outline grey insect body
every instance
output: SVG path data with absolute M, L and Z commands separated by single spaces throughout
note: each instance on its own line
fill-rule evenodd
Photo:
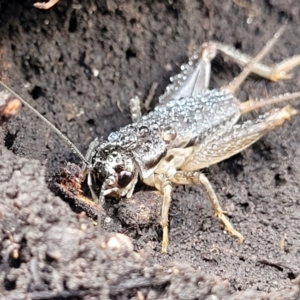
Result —
M 300 64 L 300 55 L 287 59 L 280 63 L 270 67 L 259 62 L 270 50 L 283 31 L 282 27 L 259 53 L 253 58 L 246 55 L 229 46 L 214 42 L 204 43 L 200 49 L 181 68 L 181 73 L 170 79 L 172 83 L 166 88 L 166 92 L 159 98 L 159 104 L 154 110 L 143 116 L 141 115 L 138 97 L 131 99 L 130 105 L 134 122 L 109 135 L 106 141 L 96 138 L 90 145 L 85 158 L 78 150 L 64 135 L 25 101 L 0 81 L 0 83 L 35 113 L 65 140 L 76 153 L 82 158 L 83 164 L 78 178 L 83 178 L 89 187 L 93 200 L 101 206 L 106 195 L 131 198 L 139 177 L 146 184 L 154 187 L 162 193 L 163 200 L 161 214 L 161 224 L 163 232 L 162 252 L 167 252 L 168 240 L 168 213 L 171 201 L 172 184 L 202 184 L 206 190 L 215 214 L 223 223 L 228 232 L 235 236 L 242 242 L 244 238 L 239 232 L 235 230 L 223 212 L 213 189 L 205 175 L 198 170 L 204 168 L 221 161 L 241 151 L 256 141 L 267 132 L 279 126 L 298 112 L 289 105 L 279 109 L 274 109 L 255 118 L 238 124 L 240 117 L 247 112 L 272 104 L 300 97 L 300 92 L 280 96 L 258 101 L 248 101 L 241 103 L 233 94 L 251 72 L 267 79 L 275 81 L 290 78 L 289 70 Z M 209 86 L 211 63 L 217 52 L 230 57 L 244 68 L 240 75 L 226 86 L 219 89 L 209 90 Z M 81 191 L 76 178 L 74 185 L 70 184 L 72 190 Z M 85 202 L 92 202 L 83 197 Z
M 183 98 L 170 100 L 168 103 L 157 106 L 153 111 L 144 116 L 137 122 L 129 125 L 109 135 L 108 139 L 109 143 L 117 145 L 132 152 L 136 161 L 139 165 L 143 178 L 147 177 L 149 170 L 157 166 L 161 159 L 167 155 L 168 150 L 175 148 L 183 149 L 194 146 L 209 140 L 219 139 L 228 129 L 236 123 L 240 116 L 240 112 L 238 103 L 233 96 L 224 91 L 218 90 L 205 90 L 193 97 Z M 173 135 L 168 138 L 164 136 L 173 129 Z
M 288 94 L 281 97 L 275 97 L 253 104 L 250 100 L 242 104 L 233 94 L 247 76 L 252 72 L 269 79 L 276 80 L 285 79 L 288 71 L 300 63 L 300 56 L 289 59 L 271 68 L 259 63 L 262 58 L 271 48 L 281 33 L 282 28 L 257 56 L 253 59 L 249 57 L 245 61 L 245 56 L 233 49 L 218 43 L 211 42 L 203 44 L 199 52 L 195 54 L 190 58 L 189 62 L 181 67 L 181 73 L 171 79 L 172 83 L 166 88 L 166 92 L 159 98 L 159 105 L 152 111 L 136 120 L 137 116 L 141 116 L 136 97 L 131 105 L 135 122 L 122 128 L 118 131 L 110 134 L 106 142 L 95 140 L 90 146 L 86 159 L 90 162 L 92 167 L 84 166 L 82 172 L 87 175 L 87 181 L 94 199 L 102 203 L 106 194 L 117 197 L 126 196 L 130 199 L 139 176 L 148 185 L 156 187 L 163 194 L 162 216 L 161 223 L 163 230 L 163 241 L 162 252 L 166 252 L 168 243 L 168 215 L 171 199 L 172 183 L 181 184 L 202 184 L 206 189 L 216 216 L 221 219 L 227 230 L 242 242 L 244 238 L 239 232 L 234 229 L 220 207 L 218 200 L 207 178 L 199 170 L 221 161 L 241 151 L 253 143 L 268 131 L 280 125 L 296 113 L 289 105 L 282 109 L 276 109 L 266 113 L 253 120 L 249 120 L 241 124 L 237 124 L 242 114 L 265 105 L 287 100 L 298 97 L 300 93 Z M 218 51 L 230 56 L 245 67 L 241 74 L 225 87 L 212 90 L 208 89 L 210 75 L 211 61 Z M 98 197 L 94 191 L 93 186 L 97 187 L 103 183 Z M 100 173 L 102 177 L 100 181 L 96 182 Z M 243 56 L 243 63 L 238 59 Z

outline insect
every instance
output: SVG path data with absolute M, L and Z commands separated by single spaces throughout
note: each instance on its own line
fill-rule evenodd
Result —
M 202 184 L 206 190 L 215 214 L 223 223 L 228 232 L 243 242 L 245 237 L 235 229 L 226 216 L 208 179 L 200 170 L 231 157 L 251 145 L 266 133 L 280 125 L 298 112 L 289 105 L 279 109 L 274 109 L 261 115 L 256 119 L 247 121 L 241 124 L 237 123 L 243 114 L 268 105 L 300 97 L 300 92 L 287 94 L 258 101 L 247 101 L 242 103 L 233 95 L 250 73 L 253 73 L 270 80 L 276 81 L 290 78 L 289 71 L 300 64 L 300 55 L 285 60 L 272 67 L 261 64 L 260 60 L 267 54 L 283 32 L 283 26 L 256 56 L 252 58 L 227 45 L 215 42 L 204 43 L 198 52 L 194 53 L 187 63 L 181 66 L 181 73 L 172 78 L 163 95 L 159 97 L 159 104 L 151 113 L 141 116 L 138 98 L 133 98 L 130 103 L 133 123 L 111 133 L 106 140 L 96 138 L 90 145 L 85 158 L 77 149 L 62 133 L 5 85 L 1 84 L 30 108 L 67 142 L 81 158 L 84 165 L 80 168 L 70 163 L 63 172 L 60 188 L 72 194 L 75 199 L 94 210 L 98 210 L 98 202 L 101 208 L 106 196 L 131 198 L 139 177 L 146 184 L 154 187 L 162 193 L 161 224 L 163 233 L 162 244 L 162 252 L 166 254 L 168 245 L 168 214 L 171 202 L 172 184 Z M 240 74 L 226 86 L 219 89 L 209 90 L 211 62 L 218 52 L 230 57 L 244 68 Z M 82 182 L 88 185 L 93 202 L 81 193 Z

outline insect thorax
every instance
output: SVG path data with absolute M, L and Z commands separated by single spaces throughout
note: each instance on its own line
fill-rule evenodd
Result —
M 236 123 L 240 115 L 238 104 L 234 96 L 223 91 L 219 90 L 204 90 L 204 91 L 192 97 L 176 99 L 171 100 L 165 104 L 156 106 L 155 110 L 144 116 L 137 122 L 126 126 L 117 131 L 110 134 L 106 142 L 100 144 L 95 150 L 92 156 L 92 163 L 97 165 L 99 169 L 103 163 L 109 166 L 108 160 L 113 160 L 117 165 L 117 161 L 112 158 L 112 152 L 122 162 L 124 167 L 134 164 L 142 178 L 146 178 L 153 171 L 160 161 L 166 154 L 169 149 L 174 148 L 183 148 L 191 146 L 196 143 L 200 143 L 212 135 L 220 134 Z M 105 173 L 105 170 L 98 170 L 101 171 Z

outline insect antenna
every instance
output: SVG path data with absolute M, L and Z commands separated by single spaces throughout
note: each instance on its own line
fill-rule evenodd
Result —
M 67 145 L 71 148 L 71 150 L 77 154 L 85 164 L 88 171 L 88 177 L 91 177 L 90 171 L 92 170 L 92 166 L 86 158 L 82 154 L 74 144 L 57 128 L 51 123 L 34 108 L 30 104 L 11 89 L 0 80 L 0 85 L 8 91 L 23 103 L 27 107 L 37 116 L 51 128 L 61 139 L 65 141 Z M 97 253 L 98 253 L 97 257 L 99 269 L 100 276 L 104 279 L 104 271 L 102 267 L 102 250 L 99 248 L 97 248 Z M 97 235 L 100 241 L 102 236 L 101 219 L 101 214 L 99 209 L 97 214 L 98 220 L 97 224 L 98 229 L 97 231 Z M 104 190 L 102 187 L 98 201 L 97 201 L 100 207 L 103 201 L 104 203 Z M 101 299 L 108 299 L 107 295 L 103 291 L 102 294 Z M 105 287 L 104 291 L 109 290 L 105 281 L 104 286 Z M 104 188 L 107 184 L 107 179 L 104 183 Z
M 91 166 L 91 165 L 81 152 L 78 149 L 64 134 L 49 121 L 43 116 L 25 100 L 5 84 L 1 81 L 0 80 L 0 85 L 5 89 L 8 91 L 18 99 L 27 107 L 37 116 L 51 128 L 61 139 L 65 141 L 66 144 L 70 147 L 73 152 L 77 154 L 90 170 Z

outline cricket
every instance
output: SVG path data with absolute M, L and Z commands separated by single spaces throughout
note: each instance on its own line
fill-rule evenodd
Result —
M 265 45 L 261 51 L 254 57 L 244 54 L 232 46 L 212 41 L 204 43 L 189 59 L 187 63 L 182 65 L 180 74 L 170 78 L 171 83 L 167 86 L 164 94 L 159 97 L 158 104 L 154 110 L 142 116 L 139 97 L 132 98 L 129 103 L 133 123 L 111 133 L 106 139 L 97 138 L 91 143 L 85 156 L 79 151 L 73 143 L 26 101 L 0 81 L 1 86 L 31 110 L 64 140 L 83 162 L 81 167 L 69 163 L 60 175 L 57 186 L 63 193 L 75 199 L 84 210 L 99 213 L 105 213 L 102 207 L 106 196 L 117 198 L 131 198 L 138 180 L 158 190 L 162 197 L 161 217 L 160 222 L 162 229 L 162 253 L 167 253 L 169 241 L 168 216 L 172 198 L 172 189 L 174 184 L 183 185 L 202 185 L 206 191 L 215 215 L 223 223 L 226 230 L 241 242 L 246 238 L 235 229 L 222 209 L 217 196 L 208 179 L 201 170 L 226 159 L 240 152 L 254 143 L 264 135 L 293 117 L 298 111 L 288 104 L 282 108 L 273 108 L 255 118 L 240 123 L 240 118 L 247 113 L 268 106 L 300 97 L 300 92 L 285 94 L 264 99 L 241 102 L 233 95 L 251 73 L 272 81 L 288 80 L 291 76 L 290 71 L 300 64 L 300 54 L 289 58 L 270 67 L 260 62 L 264 56 L 269 53 L 284 31 L 286 26 L 282 26 Z M 230 58 L 242 68 L 241 73 L 228 84 L 218 89 L 210 90 L 211 62 L 218 53 Z M 90 197 L 82 192 L 82 184 L 87 185 Z

